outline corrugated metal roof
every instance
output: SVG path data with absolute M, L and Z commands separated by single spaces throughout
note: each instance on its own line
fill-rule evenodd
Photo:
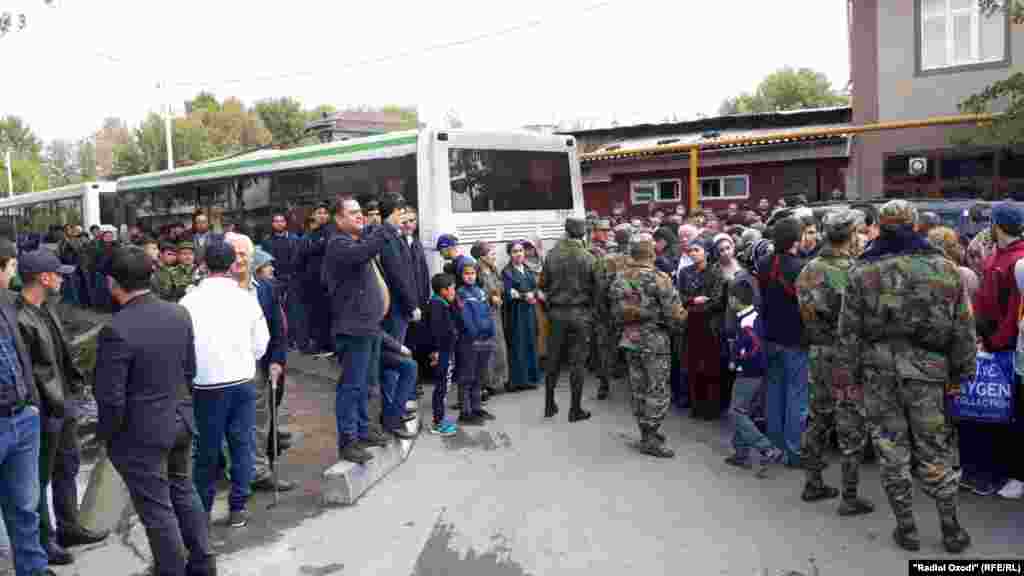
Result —
M 661 135 L 642 138 L 626 139 L 606 144 L 600 148 L 581 156 L 581 161 L 604 160 L 657 155 L 667 153 L 677 154 L 686 153 L 678 147 L 698 145 L 703 149 L 722 149 L 777 145 L 820 140 L 846 139 L 846 135 L 816 135 L 807 133 L 825 129 L 840 129 L 851 126 L 850 124 L 821 124 L 796 127 L 728 130 Z M 762 141 L 755 140 L 762 135 L 768 138 Z M 733 141 L 741 139 L 745 141 L 738 143 Z M 753 143 L 746 140 L 754 138 Z

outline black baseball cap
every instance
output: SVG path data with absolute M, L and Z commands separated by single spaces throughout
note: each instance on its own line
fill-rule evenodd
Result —
M 23 277 L 27 275 L 51 272 L 67 275 L 72 274 L 75 270 L 73 266 L 63 265 L 54 253 L 49 250 L 42 248 L 22 254 L 18 260 L 18 275 Z

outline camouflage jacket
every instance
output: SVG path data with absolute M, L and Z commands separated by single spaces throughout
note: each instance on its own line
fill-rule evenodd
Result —
M 609 253 L 595 263 L 595 272 L 596 288 L 594 308 L 598 318 L 605 322 L 612 322 L 610 288 L 613 282 L 620 272 L 624 270 L 629 259 L 626 255 L 615 253 Z
M 607 242 L 591 242 L 589 249 L 590 253 L 597 259 L 599 260 L 605 257 L 610 251 L 611 245 Z
M 153 289 L 159 297 L 167 301 L 176 302 L 182 298 L 193 281 L 192 274 L 192 267 L 187 267 L 180 265 L 177 265 L 168 267 L 164 266 L 159 268 L 152 276 Z
M 654 354 L 671 354 L 671 332 L 681 332 L 685 324 L 687 314 L 670 277 L 654 267 L 653 262 L 640 262 L 630 259 L 620 274 L 616 276 L 609 289 L 612 316 L 617 324 L 623 326 L 619 347 L 632 351 Z
M 542 271 L 543 290 L 549 306 L 558 307 L 590 307 L 594 304 L 595 284 L 595 258 L 586 248 L 581 240 L 562 238 L 546 256 Z
M 976 371 L 976 339 L 974 318 L 966 300 L 958 267 L 937 252 L 918 251 L 888 254 L 876 260 L 859 260 L 851 270 L 839 319 L 835 367 L 833 374 L 833 393 L 843 394 L 836 399 L 863 400 L 863 382 L 866 377 L 877 386 L 897 387 L 902 380 L 919 380 L 958 386 L 962 378 L 973 378 Z
M 847 285 L 850 270 L 856 262 L 852 250 L 841 252 L 837 251 L 829 244 L 825 244 L 817 257 L 811 260 L 801 271 L 795 284 L 803 326 L 805 340 L 813 346 L 835 346 L 843 295 Z

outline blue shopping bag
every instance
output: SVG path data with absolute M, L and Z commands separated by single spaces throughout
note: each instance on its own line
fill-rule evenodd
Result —
M 1015 388 L 1015 351 L 994 352 L 977 352 L 977 373 L 974 379 L 964 379 L 961 383 L 960 394 L 948 399 L 948 414 L 954 418 L 990 423 L 1009 423 L 1013 420 Z

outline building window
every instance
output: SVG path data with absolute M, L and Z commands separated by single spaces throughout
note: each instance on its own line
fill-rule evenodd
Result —
M 680 179 L 665 179 L 663 180 L 637 181 L 632 183 L 631 188 L 631 204 L 636 205 L 647 204 L 653 202 L 659 203 L 674 202 L 679 202 L 682 198 L 682 184 Z
M 706 199 L 737 198 L 747 198 L 749 195 L 749 177 L 746 175 L 731 176 L 700 178 L 701 198 Z
M 1007 15 L 1002 9 L 988 16 L 982 13 L 977 0 L 919 0 L 920 30 L 919 34 L 920 70 L 925 72 L 951 68 L 1004 62 L 1008 60 L 1007 39 Z

